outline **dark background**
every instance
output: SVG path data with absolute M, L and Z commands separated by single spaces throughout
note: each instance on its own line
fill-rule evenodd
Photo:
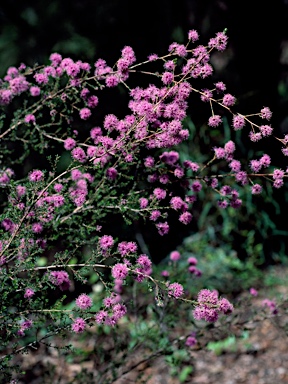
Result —
M 288 111 L 287 107 L 288 95 L 288 1 L 282 0 L 270 2 L 225 0 L 221 1 L 189 0 L 149 0 L 137 2 L 109 0 L 103 1 L 82 0 L 76 1 L 58 0 L 30 1 L 2 0 L 0 6 L 0 77 L 4 76 L 8 66 L 17 66 L 22 62 L 28 65 L 47 63 L 50 53 L 58 52 L 65 56 L 93 63 L 99 58 L 104 58 L 111 66 L 118 59 L 122 48 L 126 45 L 131 45 L 135 51 L 138 62 L 145 60 L 150 53 L 165 54 L 171 41 L 185 42 L 188 30 L 196 29 L 201 36 L 200 43 L 204 44 L 217 32 L 228 29 L 229 45 L 226 53 L 212 57 L 216 78 L 225 82 L 230 93 L 238 97 L 240 110 L 250 113 L 258 111 L 264 106 L 269 106 L 273 112 L 272 125 L 275 129 L 275 134 L 282 137 L 283 133 L 288 133 Z M 152 255 L 155 259 L 161 258 L 179 244 L 184 236 L 199 229 L 197 223 L 183 229 L 176 221 L 172 226 L 171 236 L 163 241 L 156 238 L 152 228 L 139 225 Z M 285 231 L 288 229 L 286 217 L 286 194 L 283 188 L 273 194 L 281 208 L 279 213 L 270 205 L 261 206 L 263 201 L 258 202 L 258 210 L 266 210 L 278 229 Z M 266 235 L 261 234 L 257 241 L 264 243 L 266 264 L 272 263 L 272 253 L 280 249 L 280 244 L 286 246 L 286 235 L 277 235 L 272 230 Z M 272 145 L 266 141 L 261 148 L 269 150 L 276 166 L 286 169 L 288 161 L 281 153 L 279 145 Z M 203 123 L 207 118 L 201 107 L 191 112 L 191 117 L 196 126 Z M 233 247 L 240 250 L 243 239 L 234 235 Z M 113 113 L 122 115 L 121 106 L 113 105 Z M 243 139 L 244 146 L 248 151 L 251 144 Z M 250 223 L 251 228 L 257 226 L 257 222 Z M 239 253 L 245 258 L 244 249 Z M 115 221 L 115 232 L 118 225 Z

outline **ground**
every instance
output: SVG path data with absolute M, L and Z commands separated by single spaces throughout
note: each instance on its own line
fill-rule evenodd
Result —
M 20 384 L 39 384 L 96 383 L 127 384 L 131 383 L 140 384 L 176 384 L 180 383 L 207 384 L 219 383 L 224 384 L 288 384 L 288 345 L 287 341 L 288 321 L 287 300 L 288 294 L 287 269 L 279 268 L 274 274 L 275 285 L 261 288 L 257 297 L 252 297 L 251 308 L 261 308 L 263 297 L 271 297 L 271 293 L 285 300 L 284 304 L 280 304 L 278 314 L 274 315 L 267 311 L 255 316 L 251 319 L 249 312 L 241 314 L 229 324 L 229 331 L 236 335 L 236 340 L 231 339 L 217 328 L 205 330 L 203 337 L 199 338 L 198 344 L 188 350 L 189 361 L 185 361 L 183 367 L 188 366 L 192 367 L 186 376 L 172 376 L 163 356 L 155 356 L 147 359 L 145 350 L 138 349 L 127 361 L 126 365 L 118 368 L 118 379 L 98 379 L 92 378 L 97 368 L 97 363 L 91 354 L 87 353 L 87 360 L 80 362 L 61 357 L 56 349 L 41 345 L 37 351 L 33 351 L 27 355 L 18 355 L 16 360 L 26 372 L 25 378 L 19 381 Z M 89 340 L 75 341 L 83 351 L 93 351 L 99 342 L 98 338 L 90 338 Z M 81 379 L 75 379 L 76 375 L 85 369 L 91 373 L 91 378 Z M 239 295 L 238 300 L 247 300 L 247 291 Z M 277 285 L 277 275 L 280 279 Z M 178 331 L 183 333 L 183 328 Z M 48 375 L 49 370 L 53 375 Z

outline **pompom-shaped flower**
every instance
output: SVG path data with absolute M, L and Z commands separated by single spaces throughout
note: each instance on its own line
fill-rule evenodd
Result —
M 68 137 L 70 138 L 67 138 L 64 142 L 64 148 L 67 150 L 72 150 L 76 145 L 76 141 L 72 138 Z
M 181 197 L 177 196 L 173 196 L 170 201 L 171 207 L 175 210 L 181 210 L 179 209 L 186 210 L 187 208 L 187 204 L 183 201 Z
M 230 140 L 230 141 L 227 142 L 224 147 L 225 152 L 229 154 L 232 154 L 235 150 L 236 149 L 235 146 L 234 142 Z
M 165 223 L 160 223 L 156 224 L 156 229 L 157 227 L 158 233 L 162 236 L 168 234 L 169 230 L 169 226 L 167 222 L 163 222 Z
M 249 291 L 249 293 L 253 296 L 257 296 L 258 294 L 258 292 L 255 288 L 251 287 Z
M 166 196 L 166 191 L 160 188 L 155 188 L 153 192 L 153 193 L 156 198 L 156 199 L 161 200 L 165 198 Z
M 33 289 L 29 288 L 26 288 L 24 296 L 24 298 L 30 299 L 35 293 Z
M 103 324 L 108 316 L 108 312 L 104 310 L 100 310 L 100 311 L 96 313 L 95 318 L 96 323 L 100 325 L 101 324 Z
M 65 271 L 52 271 L 50 275 L 50 279 L 53 284 L 59 287 L 62 291 L 64 290 L 68 290 L 70 286 L 70 282 L 68 273 Z
M 197 344 L 197 339 L 196 339 L 194 334 L 189 336 L 188 336 L 186 340 L 185 345 L 189 347 L 192 347 Z
M 35 97 L 40 95 L 41 90 L 40 89 L 39 87 L 35 86 L 31 86 L 30 88 L 30 92 L 31 96 Z
M 76 300 L 76 306 L 81 309 L 84 310 L 90 308 L 92 305 L 92 300 L 89 296 L 85 294 L 81 294 Z
M 181 214 L 179 218 L 179 221 L 182 223 L 186 225 L 190 223 L 192 219 L 192 214 L 188 212 L 185 212 Z
M 225 94 L 223 98 L 223 104 L 226 106 L 230 106 L 234 105 L 236 100 L 235 97 L 230 94 Z
M 36 223 L 32 224 L 32 231 L 35 233 L 41 233 L 43 229 L 43 225 L 40 223 Z
M 79 147 L 77 147 L 73 149 L 71 153 L 72 153 L 72 157 L 76 160 L 82 163 L 86 161 L 86 155 L 83 149 Z
M 84 108 L 80 110 L 79 114 L 81 119 L 86 120 L 91 116 L 91 112 L 89 108 Z
M 258 184 L 254 184 L 251 188 L 251 193 L 254 194 L 261 194 L 262 190 L 262 186 Z
M 170 72 L 164 72 L 162 76 L 162 82 L 166 85 L 171 84 L 173 81 L 174 77 L 172 73 Z
M 71 326 L 72 330 L 76 333 L 82 333 L 84 331 L 86 324 L 85 320 L 82 318 L 76 318 L 72 324 Z
M 208 304 L 216 305 L 218 300 L 218 293 L 216 290 L 212 291 L 211 291 L 208 289 L 203 289 L 199 291 L 198 296 L 198 303 L 205 304 L 210 303 Z
M 216 127 L 220 125 L 222 121 L 221 117 L 218 115 L 213 115 L 215 116 L 211 116 L 208 121 L 208 125 L 212 127 Z
M 232 313 L 234 308 L 232 304 L 225 298 L 223 298 L 218 301 L 218 307 L 219 311 L 227 315 L 228 314 Z
M 235 130 L 237 130 L 242 129 L 245 125 L 245 120 L 243 116 L 239 115 L 235 115 L 233 118 L 233 123 L 232 123 Z
M 271 159 L 269 155 L 265 154 L 260 158 L 259 162 L 260 160 L 261 165 L 265 167 L 266 169 L 271 163 Z
M 260 115 L 262 119 L 270 120 L 272 116 L 272 114 L 271 110 L 267 107 L 263 107 L 263 109 L 261 109 L 261 111 Z
M 262 125 L 261 127 L 260 125 L 260 129 L 262 136 L 267 137 L 265 136 L 270 136 L 272 134 L 273 130 L 274 129 L 270 126 L 266 125 Z
M 147 207 L 149 203 L 148 199 L 143 197 L 142 196 L 139 200 L 140 208 L 143 209 L 147 208 Z
M 106 250 L 112 247 L 114 243 L 114 240 L 112 236 L 108 235 L 106 235 L 102 236 L 99 240 L 99 244 L 101 248 L 101 249 Z
M 32 171 L 29 175 L 29 180 L 32 182 L 37 182 L 42 180 L 44 175 L 43 176 L 43 172 L 39 170 L 36 170 Z
M 112 269 L 112 274 L 113 278 L 117 279 L 121 279 L 122 280 L 126 278 L 128 274 L 128 269 L 126 265 L 127 264 L 119 263 L 115 265 L 114 265 Z
M 168 296 L 173 297 L 177 299 L 181 297 L 184 293 L 184 289 L 182 285 L 178 283 L 171 283 L 173 284 L 169 284 L 168 289 Z
M 115 180 L 116 179 L 118 174 L 117 170 L 113 167 L 111 167 L 107 169 L 106 174 L 107 178 L 111 180 Z
M 170 260 L 173 261 L 177 261 L 179 260 L 181 256 L 179 252 L 177 251 L 172 251 L 170 254 Z
M 197 31 L 195 30 L 190 30 L 188 33 L 188 39 L 192 41 L 192 42 L 196 42 L 199 38 L 199 35 Z

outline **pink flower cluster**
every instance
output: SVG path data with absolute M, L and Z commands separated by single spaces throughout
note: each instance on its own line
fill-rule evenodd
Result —
M 101 325 L 103 324 L 111 326 L 115 326 L 122 317 L 127 313 L 127 309 L 125 305 L 120 303 L 121 298 L 117 295 L 113 294 L 111 296 L 104 299 L 103 302 L 105 309 L 98 311 L 95 316 L 95 320 L 97 324 Z
M 91 307 L 92 305 L 92 300 L 89 296 L 85 294 L 81 294 L 76 300 L 76 306 L 82 310 L 85 310 Z
M 65 271 L 53 271 L 51 272 L 50 273 L 50 280 L 55 286 L 59 287 L 61 291 L 67 290 L 69 289 L 71 284 L 68 273 Z
M 33 321 L 29 319 L 28 319 L 21 322 L 20 327 L 20 328 L 17 333 L 19 337 L 20 336 L 24 336 L 25 335 L 25 331 L 28 329 L 30 329 L 33 325 Z
M 262 302 L 262 306 L 264 307 L 268 307 L 269 311 L 270 309 L 271 314 L 276 315 L 278 312 L 278 308 L 277 310 L 276 304 L 274 300 L 264 299 Z
M 188 266 L 188 271 L 196 277 L 201 277 L 202 275 L 202 271 L 195 266 L 198 264 L 198 260 L 194 257 L 189 257 L 187 261 L 188 261 L 189 267 Z
M 198 294 L 197 304 L 193 312 L 193 315 L 196 320 L 204 320 L 208 322 L 216 322 L 218 319 L 220 313 L 227 315 L 231 313 L 234 309 L 232 304 L 228 300 L 224 298 L 220 299 L 218 297 L 218 291 L 211 291 L 207 289 L 202 289 Z

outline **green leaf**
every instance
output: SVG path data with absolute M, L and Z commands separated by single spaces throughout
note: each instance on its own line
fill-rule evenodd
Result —
M 184 368 L 183 368 L 179 376 L 179 379 L 180 383 L 184 383 L 189 377 L 189 375 L 193 372 L 193 368 L 192 366 L 188 366 Z

